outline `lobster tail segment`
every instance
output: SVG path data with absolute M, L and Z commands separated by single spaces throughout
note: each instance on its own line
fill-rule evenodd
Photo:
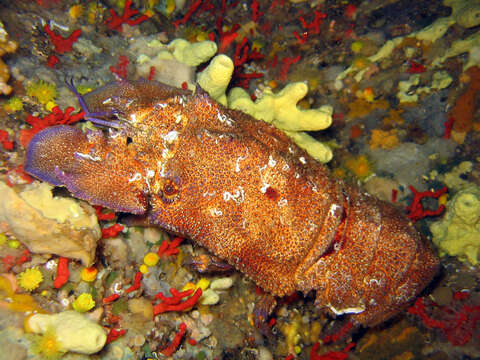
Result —
M 378 324 L 399 312 L 424 289 L 436 274 L 439 262 L 431 247 L 420 236 L 407 217 L 402 214 L 390 204 L 379 200 L 355 187 L 345 186 L 344 215 L 331 246 L 302 276 L 299 283 L 303 285 L 301 290 L 307 292 L 313 289 L 317 291 L 316 306 L 325 309 L 334 316 L 350 314 L 354 323 L 367 326 Z

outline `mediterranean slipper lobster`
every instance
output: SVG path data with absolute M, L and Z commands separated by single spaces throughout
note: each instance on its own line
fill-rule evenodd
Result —
M 27 149 L 25 170 L 40 179 L 57 186 L 65 186 L 75 197 L 118 211 L 144 216 L 150 223 L 173 233 L 188 237 L 245 274 L 268 293 L 275 296 L 284 296 L 299 291 L 306 293 L 316 291 L 316 305 L 334 315 L 349 314 L 354 324 L 369 326 L 380 323 L 402 310 L 432 279 L 438 268 L 438 259 L 430 247 L 420 236 L 406 217 L 391 205 L 339 180 L 334 179 L 327 169 L 300 149 L 281 131 L 262 121 L 258 121 L 246 114 L 223 107 L 199 89 L 194 93 L 155 82 L 122 80 L 108 84 L 79 98 L 89 120 L 108 129 L 82 132 L 79 128 L 62 125 L 48 128 L 35 135 Z

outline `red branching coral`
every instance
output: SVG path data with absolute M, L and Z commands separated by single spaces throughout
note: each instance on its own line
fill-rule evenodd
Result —
M 320 342 L 316 342 L 312 348 L 310 355 L 310 360 L 346 360 L 348 357 L 348 353 L 355 345 L 355 343 L 350 343 L 341 351 L 330 351 L 324 354 L 320 355 L 317 352 L 320 346 Z
M 409 62 L 409 67 L 407 71 L 408 73 L 413 74 L 417 74 L 426 72 L 427 70 L 425 66 L 415 61 L 411 60 Z
M 174 288 L 170 288 L 170 292 L 172 295 L 171 297 L 167 297 L 161 292 L 156 295 L 154 299 L 159 299 L 162 301 L 158 304 L 154 305 L 153 314 L 155 316 L 161 313 L 172 311 L 182 311 L 190 308 L 194 306 L 202 295 L 202 289 L 198 288 L 193 295 L 182 302 L 182 299 L 191 295 L 194 289 L 191 289 L 181 292 Z
M 311 35 L 319 34 L 320 32 L 323 19 L 325 19 L 327 15 L 324 13 L 317 10 L 315 10 L 314 14 L 314 18 L 311 22 L 307 22 L 303 16 L 300 16 L 299 19 L 301 23 L 305 30 L 307 30 Z
M 121 55 L 118 62 L 116 66 L 110 66 L 109 69 L 112 73 L 114 73 L 120 77 L 120 78 L 125 79 L 127 78 L 127 72 L 129 61 L 128 57 L 123 55 Z
M 20 130 L 20 136 L 19 140 L 22 146 L 26 147 L 34 135 L 40 131 L 48 127 L 61 124 L 65 125 L 74 123 L 80 120 L 84 117 L 85 113 L 83 111 L 72 115 L 71 113 L 74 111 L 74 107 L 67 107 L 63 113 L 59 106 L 55 106 L 51 113 L 42 118 L 31 115 L 27 116 L 26 122 L 32 126 L 32 129 Z
M 180 24 L 186 24 L 195 11 L 199 8 L 202 2 L 202 0 L 197 0 L 190 6 L 186 13 L 184 17 L 178 20 L 173 22 L 173 24 L 177 29 Z
M 252 0 L 252 6 L 251 4 L 252 11 L 252 15 L 251 17 L 252 21 L 257 22 L 259 19 L 264 13 L 264 12 L 259 11 L 259 4 L 257 0 Z
M 282 81 L 286 81 L 287 79 L 288 72 L 291 66 L 301 60 L 301 56 L 299 55 L 295 57 L 285 57 L 282 61 L 282 67 L 280 72 L 279 79 Z
M 408 309 L 409 313 L 419 316 L 422 320 L 424 325 L 428 328 L 433 329 L 440 329 L 452 345 L 457 346 L 462 346 L 468 343 L 472 338 L 474 333 L 479 331 L 480 315 L 480 305 L 475 305 L 469 304 L 470 296 L 468 292 L 458 292 L 454 294 L 453 299 L 449 306 L 445 306 L 439 307 L 431 301 L 427 301 L 424 297 L 418 298 L 413 306 Z M 430 313 L 440 313 L 436 319 Z
M 125 227 L 117 223 L 107 228 L 102 228 L 101 230 L 102 234 L 102 238 L 111 238 L 117 236 L 117 234 L 123 230 L 124 228 Z
M 114 212 L 106 212 L 108 213 L 103 212 L 104 208 L 101 206 L 94 206 L 98 220 L 109 221 L 110 221 L 116 218 L 114 217 L 116 216 Z
M 142 273 L 141 272 L 137 272 L 135 275 L 134 281 L 132 285 L 127 289 L 126 288 L 126 293 L 129 293 L 139 289 L 141 285 L 142 275 Z
M 131 18 L 138 14 L 140 10 L 133 9 L 131 8 L 132 0 L 126 0 L 122 16 L 119 16 L 113 9 L 109 9 L 111 16 L 104 21 L 111 30 L 121 31 L 121 26 L 125 23 L 131 26 L 137 25 L 144 21 L 150 18 L 144 14 L 136 18 Z
M 166 241 L 163 241 L 158 250 L 157 253 L 160 256 L 170 256 L 178 254 L 179 250 L 178 247 L 184 239 L 180 237 L 176 237 L 170 242 Z
M 61 257 L 58 264 L 57 269 L 57 275 L 54 281 L 54 287 L 57 289 L 61 288 L 62 286 L 66 284 L 69 278 L 70 273 L 69 272 L 68 265 L 69 259 L 64 257 Z
M 7 131 L 5 130 L 0 130 L 0 143 L 6 151 L 7 150 L 12 150 L 14 146 L 14 142 L 9 140 L 9 135 Z
M 102 301 L 103 304 L 108 304 L 113 302 L 120 298 L 120 295 L 118 294 L 112 294 L 112 295 L 105 297 Z
M 107 335 L 106 345 L 107 344 L 108 344 L 122 336 L 126 333 L 126 330 L 122 329 L 118 330 L 112 327 Z
M 434 216 L 439 215 L 445 210 L 445 206 L 443 204 L 439 206 L 436 210 L 432 210 L 424 209 L 421 200 L 425 198 L 429 197 L 438 199 L 439 197 L 447 192 L 447 188 L 446 186 L 434 192 L 430 191 L 419 192 L 412 186 L 408 186 L 414 195 L 414 198 L 409 206 L 405 207 L 408 213 L 407 216 L 414 222 L 423 218 L 427 216 Z
M 179 330 L 177 334 L 175 336 L 171 344 L 161 351 L 163 355 L 167 356 L 171 356 L 177 349 L 187 329 L 186 324 L 182 322 L 179 326 Z
M 73 42 L 74 43 L 77 41 L 81 34 L 81 29 L 74 30 L 69 37 L 65 38 L 59 35 L 52 31 L 49 24 L 46 24 L 44 27 L 45 32 L 48 34 L 54 46 L 57 53 L 61 54 L 72 51 Z

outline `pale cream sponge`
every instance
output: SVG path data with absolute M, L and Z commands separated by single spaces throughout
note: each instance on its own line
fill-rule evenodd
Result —
M 45 182 L 41 183 L 35 182 L 25 188 L 19 195 L 29 205 L 38 211 L 42 213 L 43 216 L 49 219 L 55 220 L 60 223 L 68 221 L 76 228 L 79 229 L 83 227 L 91 227 L 98 223 L 95 216 L 87 215 L 85 211 L 76 200 L 70 198 L 54 197 L 52 193 L 53 187 Z
M 106 332 L 103 327 L 91 320 L 84 314 L 73 311 L 65 311 L 57 314 L 36 314 L 30 317 L 27 321 L 27 326 L 29 331 L 39 334 L 43 334 L 49 329 L 53 328 L 55 332 L 57 339 L 63 350 L 85 354 L 93 354 L 101 350 L 105 345 L 107 337 Z
M 52 193 L 53 187 L 45 183 L 34 182 L 19 191 L 0 180 L 0 222 L 4 227 L 4 231 L 9 232 L 28 247 L 31 252 L 36 253 L 56 254 L 57 255 L 81 260 L 85 266 L 90 266 L 94 263 L 97 241 L 102 237 L 95 211 L 89 204 L 75 199 L 68 198 L 54 197 Z

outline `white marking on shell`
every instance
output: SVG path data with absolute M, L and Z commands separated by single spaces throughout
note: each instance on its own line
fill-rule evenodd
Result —
M 273 159 L 272 155 L 269 156 L 268 164 L 270 167 L 274 167 L 275 166 L 277 162 Z
M 211 208 L 210 210 L 210 214 L 213 216 L 222 216 L 223 214 L 224 213 L 220 210 L 216 208 Z
M 75 152 L 74 154 L 79 157 L 85 159 L 93 161 L 99 161 L 103 160 L 98 156 L 95 156 L 95 157 L 89 154 L 79 153 L 80 152 Z
M 307 162 L 305 158 L 306 157 L 301 156 L 303 157 L 299 157 L 299 161 L 303 164 L 305 164 L 303 165 L 307 164 Z
M 209 191 L 205 192 L 201 195 L 204 197 L 208 197 L 206 196 L 211 197 L 215 195 L 216 195 L 216 191 L 208 192 Z
M 171 143 L 175 141 L 178 137 L 179 134 L 178 131 L 173 130 L 167 133 L 167 134 L 162 136 L 162 137 L 167 143 Z
M 146 171 L 146 175 L 145 180 L 148 190 L 151 191 L 151 187 L 150 180 L 151 179 L 154 177 L 155 173 L 156 172 L 150 169 L 147 169 Z
M 340 207 L 338 204 L 333 203 L 330 208 L 329 213 L 331 216 L 335 216 L 335 214 Z
M 160 168 L 160 173 L 158 174 L 162 177 L 165 177 L 166 170 L 165 169 L 165 164 L 163 162 L 159 161 L 157 161 L 157 168 Z
M 318 193 L 318 188 L 316 184 L 312 181 L 309 180 L 307 183 L 309 184 L 313 192 Z
M 233 121 L 231 118 L 224 114 L 222 114 L 219 112 L 217 112 L 217 119 L 223 124 L 225 124 L 232 127 Z
M 338 309 L 333 306 L 334 305 L 328 304 L 327 306 L 331 311 L 337 315 L 348 314 L 357 314 L 362 312 L 365 311 L 365 306 L 364 304 L 360 304 L 357 306 L 353 307 L 349 307 L 342 309 Z
M 138 173 L 135 173 L 132 177 L 128 179 L 128 182 L 131 182 L 139 180 L 143 177 L 142 176 L 141 174 L 137 172 Z
M 109 129 L 109 137 L 114 138 L 119 137 L 117 136 L 123 135 L 122 132 L 111 129 Z
M 246 148 L 246 152 L 245 156 L 239 156 L 236 161 L 235 172 L 240 172 L 240 161 L 242 161 L 248 158 L 248 148 Z
M 248 223 L 246 219 L 243 219 L 242 224 L 242 228 L 245 229 L 247 228 Z
M 224 201 L 227 201 L 232 200 L 236 203 L 239 204 L 243 202 L 245 198 L 244 195 L 244 189 L 240 186 L 232 193 L 226 191 L 223 193 L 223 197 Z
M 284 198 L 280 199 L 278 202 L 278 206 L 284 206 L 288 205 L 288 200 Z
M 258 167 L 260 173 L 267 168 L 268 165 L 265 165 L 261 167 Z
M 260 191 L 264 194 L 265 194 L 267 190 L 270 186 L 270 184 L 266 183 L 264 183 L 260 189 Z

